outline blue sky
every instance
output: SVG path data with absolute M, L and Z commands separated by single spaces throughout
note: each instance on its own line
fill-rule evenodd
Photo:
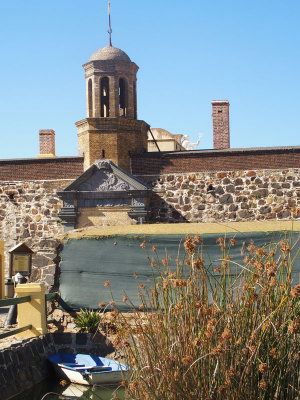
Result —
M 173 133 L 188 134 L 195 141 L 200 131 L 203 135 L 199 148 L 212 148 L 211 99 L 229 99 L 230 106 L 231 147 L 251 147 L 299 145 L 300 129 L 299 119 L 300 101 L 299 67 L 300 63 L 300 0 L 207 1 L 150 0 L 111 0 L 112 26 L 112 44 L 125 51 L 140 68 L 138 75 L 138 118 L 144 120 L 153 127 L 161 127 Z M 107 45 L 107 0 L 101 0 L 85 2 L 77 0 L 12 0 L 0 2 L 1 94 L 0 98 L 1 132 L 0 158 L 34 157 L 39 153 L 38 129 L 54 129 L 56 133 L 56 152 L 58 156 L 78 154 L 77 133 L 74 123 L 86 117 L 84 70 L 82 66 L 96 50 Z

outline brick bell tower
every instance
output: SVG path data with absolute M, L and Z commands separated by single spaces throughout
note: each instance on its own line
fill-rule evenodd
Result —
M 132 61 L 124 51 L 112 46 L 111 39 L 110 12 L 109 15 L 109 45 L 95 52 L 87 63 L 82 66 L 85 70 L 86 86 L 87 118 L 75 123 L 78 131 L 79 155 L 84 157 L 84 171 L 88 168 L 98 159 L 110 159 L 121 168 L 130 173 L 130 153 L 141 153 L 147 151 L 147 132 L 150 126 L 143 121 L 137 120 L 137 90 L 136 86 L 138 66 Z

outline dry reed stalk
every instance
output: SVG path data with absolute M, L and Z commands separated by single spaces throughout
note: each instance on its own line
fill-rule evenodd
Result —
M 126 353 L 126 362 L 131 366 L 131 375 L 124 383 L 127 399 L 170 400 L 194 399 L 199 400 L 274 399 L 283 400 L 300 398 L 300 345 L 300 286 L 292 283 L 292 271 L 299 253 L 292 257 L 292 247 L 287 238 L 279 243 L 271 243 L 263 248 L 256 248 L 254 244 L 249 244 L 243 265 L 232 262 L 229 247 L 236 245 L 235 240 L 221 237 L 217 240 L 222 254 L 219 267 L 214 272 L 212 265 L 203 265 L 203 244 L 199 235 L 192 237 L 188 236 L 184 242 L 185 256 L 172 273 L 167 259 L 160 261 L 156 252 L 156 246 L 151 247 L 156 259 L 151 258 L 151 268 L 157 268 L 151 285 L 140 290 L 141 309 L 133 309 L 134 324 L 124 327 L 125 319 L 121 313 L 117 313 L 122 331 L 116 344 Z

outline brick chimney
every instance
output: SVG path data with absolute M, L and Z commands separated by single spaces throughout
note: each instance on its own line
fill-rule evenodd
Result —
M 229 100 L 214 100 L 210 103 L 212 103 L 212 109 L 213 131 L 213 149 L 225 149 L 230 148 L 230 141 L 229 118 Z
M 46 129 L 44 130 L 39 130 L 40 153 L 37 157 L 55 157 L 55 131 L 50 129 Z

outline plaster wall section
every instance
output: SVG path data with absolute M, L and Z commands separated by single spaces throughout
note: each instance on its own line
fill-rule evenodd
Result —
M 92 76 L 93 88 L 93 92 L 92 90 L 93 96 L 93 116 L 98 117 L 100 117 L 100 84 L 99 79 L 98 79 L 94 76 Z
M 300 219 L 300 169 L 294 168 L 283 170 L 248 170 L 217 172 L 198 172 L 186 174 L 168 174 L 157 176 L 139 176 L 152 184 L 155 194 L 152 199 L 151 208 L 152 212 L 151 217 L 152 222 L 227 222 L 250 221 L 279 220 Z
M 113 75 L 114 76 L 109 76 L 110 87 L 109 92 L 110 110 L 110 116 L 113 117 L 118 117 L 119 113 L 119 103 L 118 94 L 119 96 L 118 89 L 118 80 L 117 76 Z
M 134 225 L 137 223 L 127 215 L 131 208 L 121 207 L 112 207 L 108 208 L 104 207 L 94 207 L 90 208 L 86 208 L 79 208 L 78 210 L 80 214 L 78 218 L 77 227 L 80 228 L 84 228 L 92 226 L 109 226 L 130 225 Z

